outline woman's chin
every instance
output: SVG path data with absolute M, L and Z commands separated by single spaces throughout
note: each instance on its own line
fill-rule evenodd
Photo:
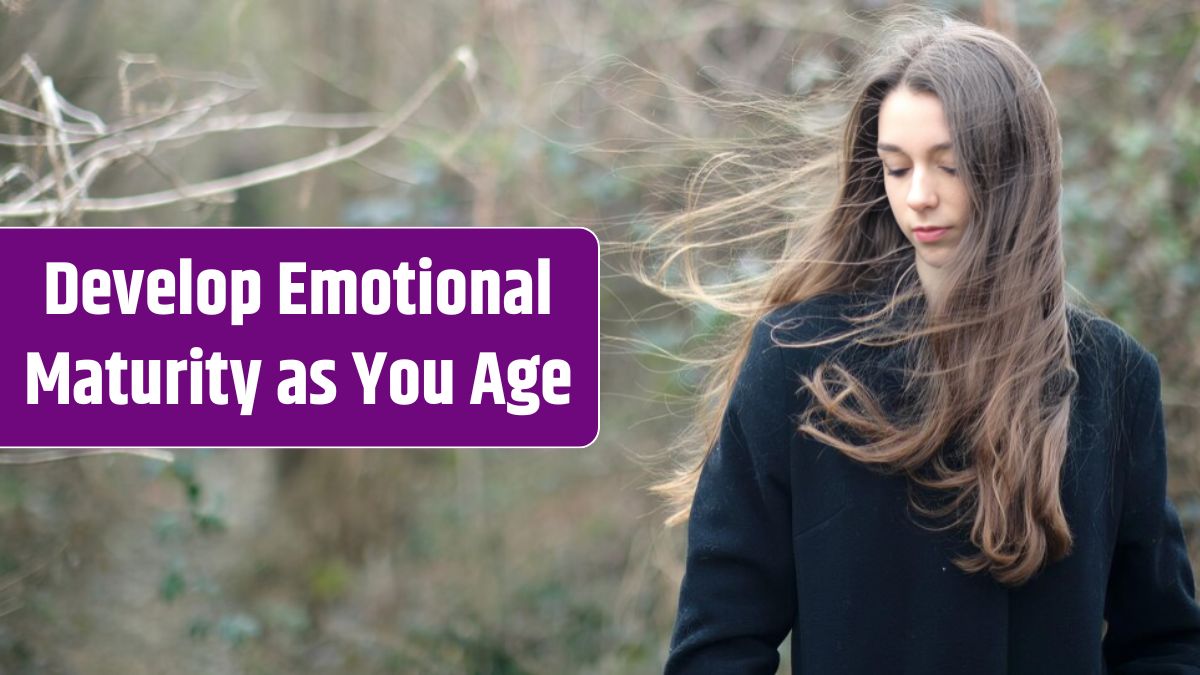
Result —
M 939 269 L 947 265 L 951 261 L 953 254 L 953 249 L 940 248 L 939 250 L 935 250 L 923 249 L 922 245 L 917 245 L 917 256 L 926 267 Z

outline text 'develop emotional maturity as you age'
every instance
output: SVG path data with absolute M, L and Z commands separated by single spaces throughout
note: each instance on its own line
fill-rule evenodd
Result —
M 0 414 L 11 421 L 0 434 L 3 446 L 259 446 L 582 447 L 598 434 L 599 254 L 596 236 L 583 228 L 297 228 L 275 229 L 193 228 L 8 228 L 0 230 L 0 282 L 7 288 L 2 305 L 8 327 L 0 343 Z

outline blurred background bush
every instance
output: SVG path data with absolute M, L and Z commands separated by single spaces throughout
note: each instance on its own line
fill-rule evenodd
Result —
M 672 140 L 721 138 L 725 123 L 646 71 L 698 92 L 741 91 L 793 97 L 835 79 L 856 56 L 846 38 L 864 32 L 863 14 L 888 3 L 761 0 L 211 0 L 189 4 L 139 0 L 3 0 L 0 15 L 0 99 L 19 107 L 4 110 L 1 202 L 23 204 L 39 175 L 55 178 L 40 199 L 61 199 L 64 155 L 38 140 L 45 128 L 20 111 L 49 112 L 32 73 L 47 75 L 62 98 L 108 122 L 179 119 L 191 101 L 229 129 L 130 146 L 119 162 L 98 170 L 73 208 L 50 216 L 59 225 L 406 226 L 591 226 L 606 241 L 635 236 L 648 215 L 676 205 L 691 157 Z M 663 532 L 659 508 L 643 489 L 664 466 L 648 461 L 685 419 L 677 402 L 690 381 L 655 349 L 676 349 L 721 317 L 660 304 L 663 299 L 616 274 L 603 279 L 602 435 L 585 450 L 177 450 L 174 462 L 119 455 L 0 467 L 0 673 L 652 673 L 661 670 L 682 571 L 683 530 Z M 936 3 L 1015 38 L 1039 64 L 1060 113 L 1066 162 L 1063 208 L 1070 282 L 1153 351 L 1161 362 L 1172 465 L 1171 490 L 1200 561 L 1200 19 L 1196 0 L 1133 3 L 1072 0 Z M 370 148 L 344 161 L 210 196 L 112 212 L 89 210 L 87 199 L 120 199 L 246 175 L 346 144 L 395 116 L 463 44 L 470 49 L 414 112 Z M 47 216 L 11 217 L 1 225 L 43 224 Z M 67 108 L 81 135 L 88 117 Z

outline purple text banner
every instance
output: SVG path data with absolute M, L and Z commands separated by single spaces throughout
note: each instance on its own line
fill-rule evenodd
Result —
M 592 232 L 577 228 L 0 228 L 0 310 L 5 326 L 0 341 L 0 447 L 585 447 L 597 437 L 599 424 L 599 243 Z

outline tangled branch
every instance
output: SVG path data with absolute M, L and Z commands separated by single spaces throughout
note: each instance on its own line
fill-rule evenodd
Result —
M 124 118 L 111 123 L 65 99 L 29 55 L 22 56 L 21 65 L 37 91 L 37 109 L 0 98 L 0 113 L 36 129 L 30 134 L 0 134 L 0 145 L 16 149 L 33 148 L 44 155 L 49 166 L 40 171 L 29 163 L 17 163 L 0 170 L 0 189 L 23 178 L 30 184 L 0 205 L 0 221 L 9 218 L 43 218 L 42 225 L 53 225 L 87 212 L 124 212 L 200 200 L 231 200 L 235 191 L 300 175 L 358 156 L 395 134 L 460 67 L 468 81 L 475 76 L 474 58 L 469 48 L 460 47 L 415 90 L 402 106 L 389 115 L 307 113 L 284 110 L 261 113 L 230 113 L 222 111 L 255 90 L 252 83 L 223 76 L 173 73 L 160 68 L 154 58 L 127 56 L 119 74 Z M 366 129 L 360 136 L 309 155 L 218 179 L 189 183 L 172 175 L 171 189 L 131 195 L 98 197 L 89 195 L 89 189 L 106 170 L 131 157 L 151 162 L 156 148 L 217 133 L 273 128 L 300 128 L 333 130 Z M 131 94 L 151 81 L 185 79 L 210 85 L 200 96 L 177 100 L 174 93 L 159 110 L 136 113 Z M 127 70 L 134 64 L 154 65 L 152 80 L 132 81 Z

